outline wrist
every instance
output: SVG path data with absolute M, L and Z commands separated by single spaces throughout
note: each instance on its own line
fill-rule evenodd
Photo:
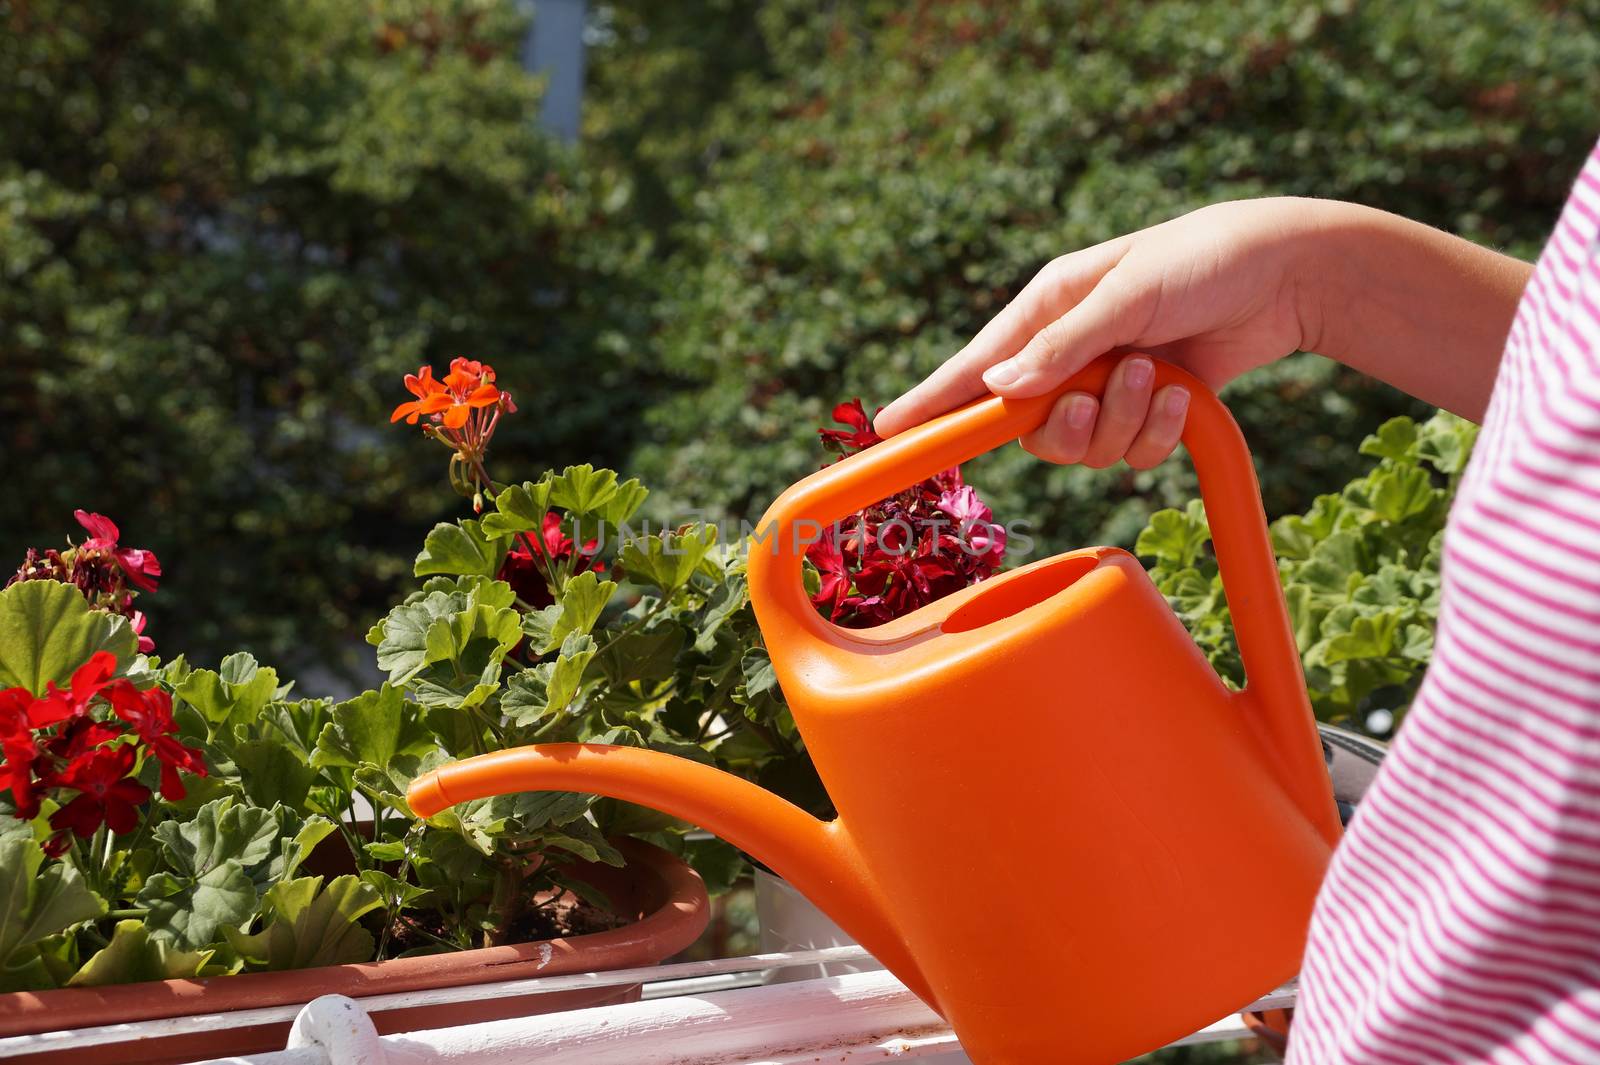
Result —
M 1382 256 L 1385 223 L 1399 220 L 1378 210 L 1339 201 L 1291 197 L 1284 202 L 1289 256 L 1287 267 L 1293 312 L 1300 327 L 1300 348 L 1343 362 L 1349 362 L 1348 326 L 1358 317 L 1363 292 L 1380 282 L 1373 274 L 1372 256 Z

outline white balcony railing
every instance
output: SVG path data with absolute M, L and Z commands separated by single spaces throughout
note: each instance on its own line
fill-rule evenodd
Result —
M 578 974 L 364 998 L 323 997 L 306 1005 L 183 1017 L 0 1039 L 0 1059 L 48 1051 L 68 1051 L 294 1019 L 286 1049 L 242 1058 L 211 1059 L 206 1065 L 544 1065 L 795 1065 L 821 1062 L 858 1064 L 938 1058 L 960 1062 L 959 1045 L 947 1025 L 887 972 L 877 971 L 781 984 L 763 985 L 762 974 L 778 968 L 864 959 L 860 947 L 842 947 L 786 954 L 774 954 L 592 974 Z M 641 983 L 645 986 L 640 1002 L 383 1036 L 377 1033 L 367 1011 Z M 1184 1039 L 1178 1044 L 1226 1040 L 1248 1034 L 1237 1017 L 1230 1016 Z M 1252 1005 L 1259 1010 L 1293 1005 L 1296 990 L 1290 985 Z

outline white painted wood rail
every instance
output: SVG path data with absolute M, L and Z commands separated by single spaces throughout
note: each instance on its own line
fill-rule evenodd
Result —
M 763 972 L 778 968 L 865 958 L 860 947 L 838 948 L 523 980 L 351 1000 L 331 995 L 302 1006 L 213 1014 L 0 1039 L 0 1059 L 36 1052 L 125 1043 L 154 1036 L 215 1031 L 238 1025 L 295 1019 L 285 1050 L 239 1058 L 211 1059 L 206 1065 L 581 1065 L 781 1065 L 931 1060 L 936 1057 L 959 1061 L 959 1045 L 947 1025 L 887 972 L 879 971 L 767 986 L 760 983 Z M 642 1002 L 384 1036 L 378 1035 L 366 1011 L 644 982 Z M 1229 1017 L 1179 1042 L 1217 1041 L 1247 1034 L 1236 1017 Z M 1260 1009 L 1293 1005 L 1296 993 L 1291 985 L 1252 1005 Z

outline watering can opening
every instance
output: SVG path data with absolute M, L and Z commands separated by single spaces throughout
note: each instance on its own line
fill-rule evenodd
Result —
M 1069 588 L 1099 565 L 1103 552 L 1097 551 L 1091 554 L 1076 554 L 1046 561 L 1022 571 L 1015 571 L 1015 577 L 990 578 L 978 593 L 951 612 L 939 626 L 944 633 L 967 632 L 1017 614 L 1050 598 Z

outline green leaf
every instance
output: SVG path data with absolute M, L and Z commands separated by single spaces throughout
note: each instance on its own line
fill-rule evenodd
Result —
M 747 695 L 751 697 L 767 693 L 777 693 L 779 688 L 777 677 L 767 652 L 764 647 L 751 647 L 745 651 L 740 663 L 742 673 L 744 677 Z
M 553 479 L 549 502 L 568 511 L 571 515 L 580 518 L 594 514 L 607 505 L 619 494 L 616 472 L 606 469 L 597 470 L 589 464 L 567 467 L 560 476 Z
M 562 616 L 562 607 L 558 604 L 553 604 L 538 610 L 530 611 L 523 615 L 521 623 L 522 630 L 533 649 L 542 654 L 552 647 L 558 646 L 561 641 L 551 637 Z
M 322 876 L 301 878 L 276 885 L 263 897 L 264 908 L 268 914 L 263 930 L 250 936 L 231 928 L 225 930 L 229 944 L 255 968 L 273 971 L 371 960 L 374 944 L 372 936 L 357 923 L 361 916 L 383 904 L 377 889 L 352 874 L 336 878 L 324 887 Z
M 337 831 L 337 825 L 330 819 L 320 815 L 311 816 L 302 822 L 296 812 L 283 807 L 277 807 L 279 830 L 276 852 L 270 861 L 254 870 L 254 880 L 260 888 L 292 877 L 322 841 Z
M 1404 643 L 1398 653 L 1403 657 L 1425 666 L 1431 661 L 1434 648 L 1434 629 L 1422 625 L 1412 624 L 1404 628 Z
M 42 848 L 31 836 L 12 835 L 0 841 L 0 964 L 7 963 L 17 951 L 104 913 L 106 909 L 104 901 L 89 889 L 76 869 L 63 863 L 52 863 L 40 874 L 45 858 Z
M 1441 472 L 1452 477 L 1461 473 L 1467 465 L 1479 430 L 1477 426 L 1467 420 L 1441 410 L 1423 424 L 1417 450 L 1418 458 L 1428 462 Z
M 412 903 L 430 894 L 430 890 L 414 884 L 403 882 L 386 872 L 376 869 L 367 869 L 359 873 L 359 878 L 377 892 L 384 908 L 397 912 L 411 907 Z
M 630 520 L 650 493 L 637 479 L 630 479 L 617 485 L 617 491 L 598 511 L 599 518 L 614 527 L 622 525 Z
M 237 723 L 254 724 L 268 704 L 278 694 L 279 684 L 275 670 L 260 666 L 249 653 L 238 653 L 223 659 L 220 672 L 203 669 L 192 669 L 176 687 L 175 695 L 197 709 L 212 726 L 221 726 Z
M 1417 424 L 1410 417 L 1398 416 L 1385 422 L 1376 433 L 1365 438 L 1359 447 L 1362 454 L 1373 455 L 1399 463 L 1409 463 L 1415 459 L 1418 440 Z
M 1167 509 L 1159 511 L 1151 516 L 1148 526 L 1139 533 L 1134 549 L 1141 557 L 1150 558 L 1167 567 L 1182 569 L 1193 566 L 1210 539 L 1209 527 L 1199 502 L 1192 502 L 1185 510 Z
M 269 734 L 268 729 L 282 737 L 282 741 L 300 755 L 303 761 L 309 761 L 316 748 L 316 743 L 333 705 L 333 700 L 324 698 L 293 701 L 273 701 L 257 720 L 264 734 Z
M 554 663 L 543 663 L 533 669 L 523 670 L 511 678 L 501 699 L 501 710 L 510 722 L 520 728 L 535 725 L 549 713 L 548 678 L 554 667 Z
M 1280 561 L 1291 560 L 1302 560 L 1310 556 L 1318 543 L 1338 529 L 1355 523 L 1352 516 L 1348 514 L 1345 500 L 1341 494 L 1325 494 L 1317 497 L 1309 511 L 1304 515 L 1288 515 L 1272 523 L 1271 530 L 1273 547 Z
M 594 825 L 585 819 L 578 819 L 567 823 L 559 830 L 547 830 L 541 834 L 541 841 L 544 846 L 559 848 L 590 862 L 598 862 L 617 867 L 626 864 L 622 854 L 605 839 Z
M 543 639 L 536 647 L 539 654 L 547 653 L 564 642 L 572 634 L 589 634 L 618 585 L 609 580 L 601 580 L 593 570 L 581 573 L 567 581 L 558 604 L 558 612 Z M 523 632 L 528 627 L 524 621 Z
M 624 685 L 634 681 L 652 682 L 668 678 L 675 672 L 677 657 L 685 642 L 685 632 L 681 626 L 671 624 L 644 631 L 626 633 L 613 637 L 597 660 L 601 670 L 613 685 Z
M 306 757 L 301 751 L 278 740 L 252 739 L 236 744 L 231 751 L 232 760 L 239 773 L 238 783 L 253 804 L 265 808 L 278 804 L 297 809 L 303 805 L 310 787 L 318 772 L 306 762 Z
M 496 665 L 489 668 L 490 678 L 486 681 L 476 677 L 456 678 L 448 668 L 430 667 L 412 681 L 410 690 L 414 701 L 420 706 L 427 709 L 447 708 L 453 710 L 469 709 L 483 704 L 499 689 L 498 678 L 499 669 Z
M 76 936 L 71 933 L 60 933 L 18 949 L 0 968 L 0 993 L 47 990 L 63 987 L 78 968 Z
M 748 604 L 748 585 L 741 573 L 719 585 L 712 594 L 703 618 L 695 628 L 697 634 L 694 644 L 695 650 L 709 654 L 714 647 L 720 628 Z
M 43 695 L 48 682 L 66 683 L 74 671 L 98 651 L 107 650 L 116 656 L 120 670 L 131 664 L 137 649 L 137 638 L 124 617 L 91 609 L 81 592 L 71 585 L 45 580 L 22 581 L 0 591 L 0 688 L 23 687 L 35 695 Z
M 547 683 L 547 704 L 554 712 L 566 709 L 576 695 L 584 673 L 596 652 L 594 640 L 588 635 L 572 634 L 564 641 Z
M 1423 469 L 1411 467 L 1375 471 L 1369 479 L 1369 487 L 1365 495 L 1365 501 L 1383 521 L 1399 523 L 1414 515 L 1425 513 L 1443 494 L 1433 487 L 1428 473 Z
M 420 576 L 434 574 L 496 576 L 509 545 L 509 539 L 486 532 L 477 520 L 468 519 L 457 523 L 439 523 L 426 537 L 423 551 L 416 558 L 413 574 Z
M 274 812 L 240 804 L 225 798 L 205 803 L 189 822 L 165 821 L 154 830 L 171 872 L 159 872 L 147 878 L 137 897 L 150 911 L 145 923 L 154 935 L 195 951 L 217 941 L 224 927 L 242 927 L 257 909 L 257 886 L 247 870 L 269 860 L 277 848 L 280 825 Z
M 224 798 L 205 803 L 188 822 L 164 821 L 156 827 L 154 834 L 161 844 L 168 864 L 179 875 L 192 878 L 202 877 L 229 859 L 247 867 L 266 860 L 272 853 L 278 832 L 278 823 L 272 811 L 239 803 Z
M 729 892 L 749 866 L 740 850 L 720 838 L 683 840 L 683 856 L 702 878 L 709 894 L 714 897 Z
M 385 766 L 402 754 L 420 755 L 434 749 L 434 742 L 418 711 L 406 701 L 398 688 L 386 683 L 379 690 L 366 692 L 333 707 L 330 721 L 319 735 L 314 763 L 319 766 L 357 766 L 363 763 Z
M 137 896 L 138 902 L 150 910 L 144 922 L 153 934 L 184 948 L 197 949 L 218 940 L 224 927 L 242 927 L 255 912 L 257 900 L 256 886 L 237 861 L 227 860 L 209 870 L 203 877 L 191 879 L 164 872 L 154 874 L 146 879 Z
M 377 644 L 379 666 L 389 672 L 392 683 L 407 683 L 433 663 L 449 662 L 455 680 L 468 688 L 477 683 L 496 683 L 500 661 L 522 638 L 521 619 L 512 605 L 515 595 L 508 584 L 479 577 L 466 577 L 457 582 L 430 581 L 424 592 L 396 608 L 368 634 L 368 642 Z
M 1348 631 L 1328 639 L 1318 659 L 1320 664 L 1331 665 L 1348 660 L 1386 657 L 1393 653 L 1403 617 L 1403 611 L 1387 611 L 1375 615 L 1354 617 Z
M 1344 600 L 1360 581 L 1364 568 L 1359 538 L 1350 532 L 1337 532 L 1317 543 L 1310 556 L 1299 568 L 1295 575 L 1297 581 L 1308 586 L 1315 595 Z
M 583 818 L 596 800 L 592 795 L 574 792 L 536 791 L 516 793 L 493 797 L 468 812 L 467 820 L 484 827 L 494 826 L 493 831 L 524 835 L 540 834 L 553 826 L 565 826 Z
M 402 683 L 408 680 L 434 659 L 429 656 L 448 654 L 448 648 L 440 650 L 436 636 L 430 645 L 430 634 L 433 626 L 464 606 L 464 601 L 458 603 L 447 593 L 433 592 L 418 602 L 411 602 L 395 607 L 369 634 L 369 642 L 376 642 L 378 667 L 389 673 L 391 682 Z
M 68 986 L 100 986 L 192 977 L 197 975 L 215 953 L 212 949 L 186 951 L 155 935 L 138 920 L 122 920 L 116 925 L 110 942 L 83 965 L 68 981 Z
M 619 560 L 630 580 L 652 584 L 668 594 L 683 586 L 700 566 L 717 541 L 717 527 L 713 525 L 698 525 L 683 533 L 669 532 L 629 539 L 621 548 Z
M 548 473 L 538 482 L 526 482 L 522 485 L 508 487 L 495 496 L 496 513 L 485 515 L 481 523 L 483 532 L 488 536 L 501 537 L 527 532 L 542 533 L 543 519 L 549 507 L 553 475 Z

